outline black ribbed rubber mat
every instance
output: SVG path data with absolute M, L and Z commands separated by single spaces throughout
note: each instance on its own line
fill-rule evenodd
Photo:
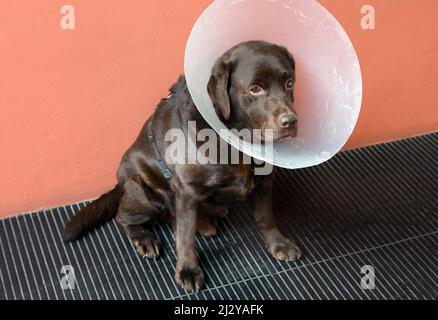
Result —
M 85 203 L 81 203 L 6 219 L 0 221 L 0 299 L 9 299 L 438 299 L 437 279 L 438 217 L 438 133 L 429 135 L 340 153 L 332 160 L 316 167 L 293 171 L 277 170 L 274 202 L 279 224 L 284 233 L 296 239 L 305 253 L 301 261 L 295 263 L 275 261 L 265 250 L 251 213 L 245 205 L 234 208 L 228 217 L 219 221 L 219 236 L 209 238 L 197 237 L 198 250 L 206 275 L 206 288 L 196 294 L 186 294 L 174 281 L 175 261 L 173 236 L 168 226 L 156 226 L 155 231 L 165 245 L 161 257 L 156 260 L 141 259 L 114 221 L 97 229 L 77 242 L 65 246 L 61 240 L 61 230 L 67 219 Z M 374 289 L 361 287 L 361 270 L 365 265 L 374 268 Z M 66 288 L 61 268 L 67 265 L 73 268 L 76 280 L 74 289 Z

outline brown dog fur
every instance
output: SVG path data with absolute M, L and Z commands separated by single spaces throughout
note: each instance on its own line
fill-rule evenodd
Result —
M 295 242 L 282 235 L 275 224 L 272 211 L 272 176 L 254 176 L 255 164 L 167 164 L 173 176 L 168 180 L 162 174 L 153 148 L 147 137 L 147 125 L 151 120 L 155 146 L 163 159 L 169 143 L 164 138 L 168 129 L 177 128 L 187 132 L 188 121 L 196 121 L 197 130 L 210 128 L 199 113 L 190 96 L 183 75 L 171 89 L 171 96 L 161 101 L 153 115 L 143 127 L 138 137 L 123 157 L 117 173 L 118 183 L 115 188 L 76 214 L 66 225 L 64 236 L 65 241 L 74 240 L 98 225 L 114 217 L 135 245 L 140 255 L 152 258 L 159 256 L 160 240 L 144 226 L 158 219 L 166 222 L 173 221 L 175 225 L 177 261 L 175 279 L 185 289 L 191 292 L 199 290 L 204 285 L 204 273 L 199 265 L 195 247 L 195 238 L 197 229 L 202 235 L 211 236 L 217 234 L 215 216 L 225 214 L 231 204 L 237 201 L 250 200 L 261 232 L 268 249 L 275 258 L 282 260 L 295 260 L 300 258 L 301 252 Z M 252 41 L 237 45 L 222 56 L 215 64 L 208 86 L 208 90 L 218 115 L 229 128 L 274 129 L 274 140 L 297 134 L 297 119 L 293 107 L 293 89 L 290 84 L 295 81 L 295 61 L 285 48 L 260 41 Z

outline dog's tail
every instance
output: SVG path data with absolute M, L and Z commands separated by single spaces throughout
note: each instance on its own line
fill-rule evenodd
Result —
M 123 195 L 123 190 L 121 185 L 117 184 L 114 189 L 104 194 L 100 197 L 74 215 L 67 223 L 64 230 L 63 237 L 65 242 L 73 241 L 98 226 L 110 220 L 116 215 L 120 201 Z

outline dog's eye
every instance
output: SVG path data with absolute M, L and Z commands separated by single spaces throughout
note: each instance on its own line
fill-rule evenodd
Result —
M 259 86 L 255 85 L 250 88 L 250 93 L 255 95 L 259 95 L 259 94 L 263 93 L 263 89 Z
M 290 90 L 294 88 L 295 82 L 291 79 L 289 79 L 286 83 L 286 89 Z

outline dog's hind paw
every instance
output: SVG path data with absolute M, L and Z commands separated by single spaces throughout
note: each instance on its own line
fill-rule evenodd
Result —
M 158 257 L 159 255 L 159 251 L 161 246 L 161 242 L 157 239 L 154 239 L 147 237 L 146 238 L 133 240 L 133 242 L 140 256 L 154 259 Z
M 206 237 L 209 237 L 217 235 L 217 227 L 216 218 L 204 213 L 200 213 L 198 214 L 197 225 L 197 231 L 201 234 Z

